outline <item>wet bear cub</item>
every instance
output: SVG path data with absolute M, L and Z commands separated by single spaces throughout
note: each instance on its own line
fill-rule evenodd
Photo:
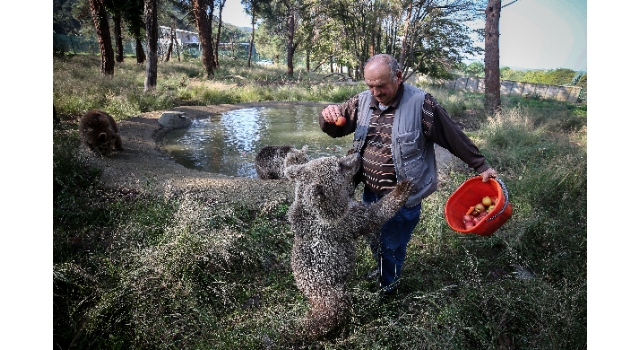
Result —
M 95 153 L 105 156 L 111 153 L 114 148 L 118 150 L 123 150 L 122 141 L 115 121 L 108 113 L 95 109 L 91 109 L 81 119 L 79 125 L 79 133 L 81 141 Z
M 289 165 L 298 164 L 302 164 L 308 162 L 309 158 L 307 154 L 308 148 L 305 144 L 301 150 L 299 150 L 290 145 L 283 146 L 264 146 L 258 153 L 255 160 L 256 169 L 259 179 L 278 179 L 285 178 L 284 173 L 284 160 L 290 153 Z
M 301 165 L 289 165 L 289 156 L 285 161 L 285 175 L 295 183 L 295 197 L 288 214 L 294 236 L 291 261 L 294 278 L 297 286 L 306 298 L 310 306 L 305 322 L 306 333 L 313 338 L 324 336 L 344 325 L 350 314 L 351 302 L 347 287 L 356 263 L 356 237 L 376 231 L 405 204 L 411 192 L 412 184 L 407 180 L 399 182 L 393 191 L 374 204 L 367 205 L 353 199 L 353 179 L 361 165 L 361 156 L 357 152 L 340 158 L 334 157 L 326 157 L 313 160 Z

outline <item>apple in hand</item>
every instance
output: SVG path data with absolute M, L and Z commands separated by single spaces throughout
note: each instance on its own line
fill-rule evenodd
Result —
M 346 118 L 343 116 L 339 116 L 336 121 L 335 124 L 335 125 L 340 127 L 346 124 Z

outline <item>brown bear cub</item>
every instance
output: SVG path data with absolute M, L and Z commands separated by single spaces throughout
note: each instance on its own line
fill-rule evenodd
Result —
M 95 109 L 91 109 L 81 119 L 79 125 L 79 133 L 81 141 L 94 152 L 104 156 L 109 154 L 114 148 L 118 150 L 123 150 L 122 141 L 115 121 L 108 113 Z
M 295 181 L 295 197 L 288 214 L 294 237 L 291 261 L 294 278 L 298 287 L 309 302 L 310 308 L 304 323 L 305 330 L 311 338 L 322 337 L 335 330 L 339 330 L 350 316 L 351 300 L 347 290 L 347 284 L 351 278 L 356 262 L 356 238 L 360 236 L 377 230 L 403 206 L 411 193 L 412 183 L 407 180 L 399 182 L 393 191 L 375 204 L 366 205 L 353 199 L 353 178 L 360 168 L 361 158 L 360 153 L 353 153 L 341 158 L 327 157 L 312 160 L 302 165 L 288 165 L 289 158 L 285 159 L 285 173 L 288 178 Z
M 259 179 L 278 179 L 285 178 L 284 173 L 284 160 L 290 153 L 292 155 L 288 165 L 297 164 L 302 164 L 309 161 L 307 154 L 308 148 L 305 144 L 301 150 L 299 150 L 290 145 L 283 146 L 264 146 L 258 153 L 255 160 L 256 169 Z

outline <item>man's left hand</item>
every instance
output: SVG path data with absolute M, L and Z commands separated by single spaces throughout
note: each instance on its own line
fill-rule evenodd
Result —
M 495 178 L 497 177 L 497 173 L 493 168 L 489 168 L 480 174 L 482 177 L 482 181 L 484 182 L 488 182 L 489 180 L 489 178 Z

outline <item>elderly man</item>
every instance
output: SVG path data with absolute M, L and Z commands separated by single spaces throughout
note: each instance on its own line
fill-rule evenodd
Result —
M 429 94 L 416 87 L 403 83 L 402 72 L 396 59 L 392 55 L 381 54 L 370 57 L 365 66 L 364 77 L 369 90 L 360 93 L 340 105 L 329 105 L 320 112 L 319 120 L 321 129 L 331 137 L 341 137 L 354 133 L 353 149 L 362 155 L 362 171 L 358 182 L 364 181 L 363 202 L 370 203 L 378 201 L 403 179 L 411 179 L 413 186 L 412 194 L 404 207 L 382 227 L 375 240 L 369 242 L 374 257 L 378 265 L 375 272 L 385 296 L 396 290 L 405 258 L 407 245 L 420 217 L 421 201 L 437 189 L 437 174 L 434 144 L 442 146 L 481 174 L 484 182 L 497 175 L 494 169 L 487 165 L 484 157 L 473 143 L 453 121 L 442 106 Z

